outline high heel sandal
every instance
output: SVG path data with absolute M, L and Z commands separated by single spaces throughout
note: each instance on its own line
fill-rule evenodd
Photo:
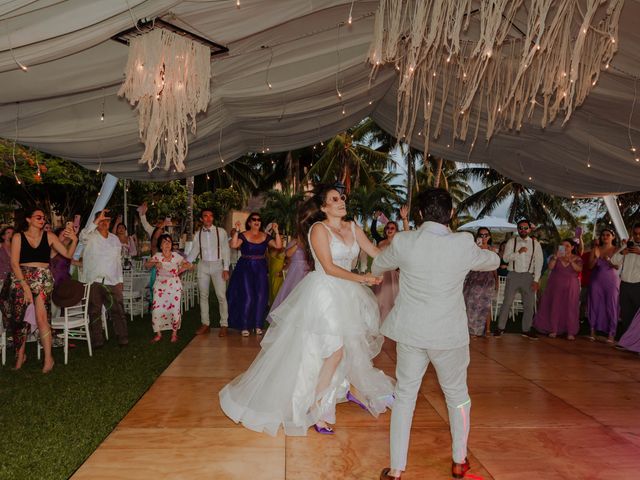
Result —
M 242 330 L 241 332 L 241 336 L 246 337 L 248 337 L 250 334 L 249 330 Z
M 162 335 L 159 333 L 155 335 L 150 342 L 151 343 L 153 344 L 158 342 L 162 339 Z
M 256 328 L 255 331 L 256 335 L 260 336 L 264 333 L 262 329 L 258 328 Z
M 178 337 L 177 332 L 174 331 L 171 336 L 170 342 L 172 343 L 176 343 L 178 341 Z
M 354 403 L 364 410 L 368 412 L 369 412 L 369 408 L 355 397 L 355 396 L 352 395 L 350 391 L 348 391 L 346 395 L 346 399 L 350 402 Z
M 45 374 L 50 373 L 53 369 L 54 365 L 55 367 L 55 363 L 56 362 L 52 361 L 51 366 L 48 368 L 47 368 L 43 366 L 42 373 Z
M 313 426 L 316 432 L 320 434 L 327 435 L 332 435 L 335 433 L 333 429 L 327 425 L 328 426 L 323 427 L 319 427 L 316 423 Z

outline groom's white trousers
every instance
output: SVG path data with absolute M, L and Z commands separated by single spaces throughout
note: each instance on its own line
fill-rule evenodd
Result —
M 452 439 L 452 456 L 455 463 L 463 463 L 467 454 L 467 445 L 470 423 L 470 408 L 471 404 L 466 383 L 469 360 L 469 345 L 447 350 L 424 349 L 398 343 L 396 347 L 397 355 L 395 399 L 392 410 L 390 434 L 390 468 L 404 471 L 406 466 L 410 433 L 417 396 L 425 373 L 430 362 L 434 365 L 440 385 L 444 393 L 448 409 L 450 428 Z

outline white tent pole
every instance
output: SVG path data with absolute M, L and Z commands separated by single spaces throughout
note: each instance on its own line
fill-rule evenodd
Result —
M 626 228 L 624 224 L 624 221 L 617 202 L 617 197 L 614 195 L 607 195 L 603 197 L 605 205 L 612 220 L 614 226 L 616 230 L 617 234 L 620 239 L 628 239 L 628 234 Z

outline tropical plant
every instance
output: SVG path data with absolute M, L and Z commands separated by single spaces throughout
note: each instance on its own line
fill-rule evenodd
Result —
M 502 202 L 508 202 L 508 221 L 513 222 L 520 218 L 527 218 L 538 227 L 537 232 L 557 241 L 561 238 L 556 222 L 561 222 L 574 228 L 577 222 L 574 214 L 577 210 L 570 200 L 549 194 L 526 186 L 509 179 L 490 167 L 480 166 L 475 166 L 460 169 L 460 173 L 469 179 L 473 179 L 481 182 L 484 187 L 463 200 L 458 206 L 458 211 L 471 210 L 477 211 L 477 217 L 482 217 L 492 213 Z
M 404 203 L 405 194 L 404 187 L 393 182 L 398 176 L 398 174 L 381 170 L 372 170 L 369 182 L 354 189 L 348 197 L 348 203 L 347 207 L 350 216 L 360 218 L 363 224 L 367 225 L 374 212 L 379 211 L 384 212 L 387 216 L 392 217 L 394 211 L 398 209 L 400 205 Z
M 299 203 L 303 200 L 304 194 L 300 193 L 291 194 L 290 192 L 286 191 L 271 190 L 265 193 L 266 203 L 260 212 L 265 224 L 272 222 L 278 223 L 280 228 L 281 233 L 291 235 L 295 233 L 297 218 L 297 211 Z

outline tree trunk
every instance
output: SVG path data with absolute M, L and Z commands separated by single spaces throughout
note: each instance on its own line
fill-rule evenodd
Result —
M 189 176 L 186 181 L 187 191 L 187 206 L 186 225 L 187 241 L 193 241 L 193 235 L 194 229 L 193 216 L 194 198 L 193 200 L 194 186 L 194 176 Z
M 437 161 L 437 165 L 435 177 L 434 182 L 434 188 L 439 188 L 440 184 L 440 180 L 442 173 L 443 162 L 443 158 L 441 156 Z

